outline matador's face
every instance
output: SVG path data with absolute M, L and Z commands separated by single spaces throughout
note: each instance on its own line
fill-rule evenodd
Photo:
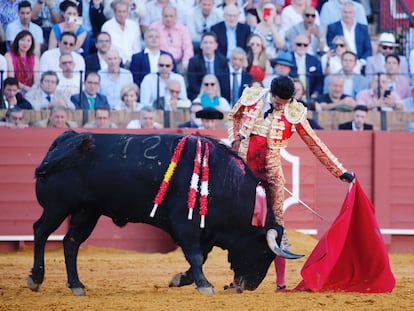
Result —
M 289 103 L 290 99 L 283 99 L 277 96 L 270 95 L 272 96 L 270 96 L 272 107 L 276 110 L 283 110 L 285 106 L 285 105 Z

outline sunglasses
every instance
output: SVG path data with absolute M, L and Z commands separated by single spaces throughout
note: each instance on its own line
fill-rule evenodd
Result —
M 335 43 L 336 47 L 341 47 L 341 48 L 345 47 L 345 44 L 341 43 L 337 43 L 336 45 Z
M 382 48 L 384 49 L 393 50 L 394 48 L 395 47 L 389 46 L 384 46 L 383 44 Z
M 315 18 L 316 16 L 316 14 L 304 13 L 306 14 L 304 14 L 306 18 L 311 18 L 309 17 Z
M 158 64 L 158 66 L 163 67 L 164 67 L 168 68 L 172 66 L 171 64 Z
M 75 43 L 68 42 L 66 41 L 61 42 L 64 44 L 62 45 L 69 46 L 73 47 L 75 44 Z
M 204 86 L 207 86 L 205 87 L 209 86 L 213 86 L 216 84 L 212 82 L 213 83 L 204 83 Z
M 304 46 L 302 47 L 308 47 L 309 44 L 307 43 L 296 43 L 295 42 L 296 46 L 300 47 Z

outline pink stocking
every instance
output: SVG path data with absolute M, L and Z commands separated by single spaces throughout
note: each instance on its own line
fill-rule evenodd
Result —
M 285 277 L 286 263 L 286 259 L 279 256 L 276 256 L 274 262 L 276 274 L 276 285 L 282 286 L 286 285 Z

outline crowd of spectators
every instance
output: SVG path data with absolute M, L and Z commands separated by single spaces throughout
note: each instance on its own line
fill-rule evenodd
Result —
M 11 110 L 3 124 L 18 127 L 9 116 L 22 113 L 11 109 L 51 110 L 50 117 L 34 126 L 75 126 L 66 119 L 65 109 L 95 110 L 95 120 L 87 123 L 86 127 L 116 127 L 110 120 L 111 111 L 139 111 L 143 116 L 128 123 L 129 128 L 163 126 L 153 120 L 155 110 L 169 111 L 214 109 L 221 113 L 230 111 L 245 87 L 255 84 L 268 87 L 273 78 L 280 75 L 288 75 L 295 79 L 300 101 L 314 111 L 331 110 L 360 112 L 363 105 L 368 110 L 399 111 L 414 111 L 414 46 L 414 42 L 408 42 L 406 50 L 399 49 L 393 32 L 372 33 L 367 22 L 373 20 L 369 1 L 333 0 L 321 1 L 299 0 L 25 0 L 5 0 L 0 3 L 0 70 L 2 83 L 0 108 Z M 192 117 L 186 124 L 202 127 L 202 122 Z

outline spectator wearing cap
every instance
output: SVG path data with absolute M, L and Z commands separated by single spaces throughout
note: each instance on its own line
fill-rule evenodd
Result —
M 373 126 L 372 124 L 368 124 L 365 122 L 367 118 L 368 113 L 368 109 L 367 106 L 363 105 L 356 105 L 354 109 L 353 120 L 345 123 L 339 124 L 338 129 L 343 130 L 363 131 L 364 130 L 373 130 Z
M 385 62 L 385 57 L 390 54 L 395 54 L 395 49 L 398 45 L 396 42 L 395 36 L 391 33 L 385 32 L 380 35 L 378 42 L 378 52 L 374 55 L 367 58 L 365 69 L 365 76 L 370 80 L 377 74 L 384 72 Z M 405 75 L 408 79 L 408 62 L 405 56 L 400 56 L 400 66 L 399 73 Z
M 288 52 L 280 52 L 277 57 L 272 59 L 271 62 L 271 66 L 273 67 L 275 74 L 270 76 L 267 76 L 262 82 L 264 87 L 269 88 L 270 88 L 271 82 L 272 80 L 278 76 L 290 76 L 291 74 L 292 69 L 296 68 L 294 62 L 292 53 Z
M 205 129 L 209 129 L 213 130 L 219 128 L 219 124 L 218 120 L 222 120 L 224 117 L 223 113 L 218 110 L 214 108 L 205 108 L 195 113 L 196 114 L 196 118 L 200 118 L 202 123 L 202 128 Z

